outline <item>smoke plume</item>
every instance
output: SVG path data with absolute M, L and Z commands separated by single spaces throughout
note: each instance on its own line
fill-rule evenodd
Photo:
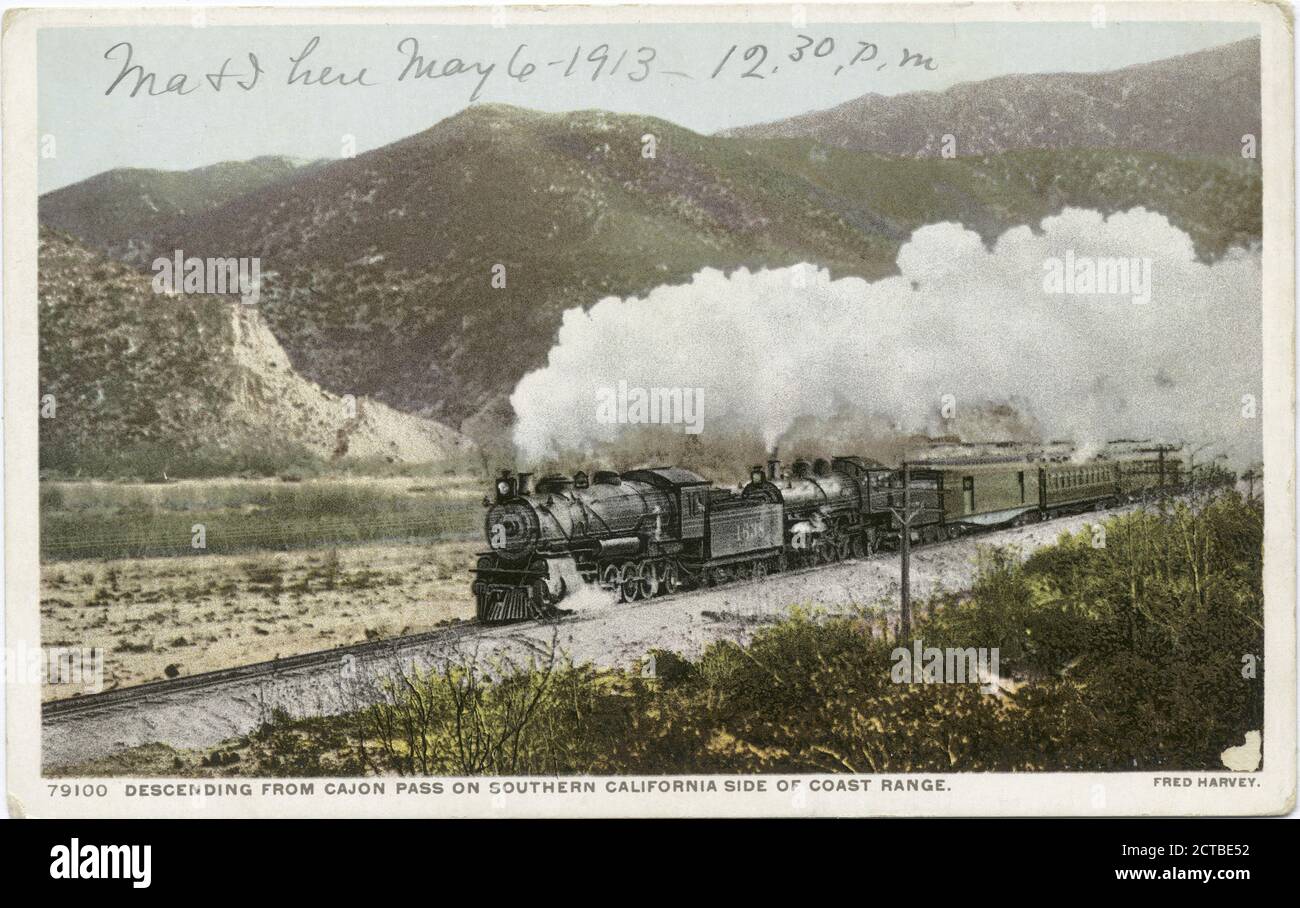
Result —
M 757 272 L 702 270 L 686 285 L 657 287 L 642 298 L 606 298 L 587 310 L 568 310 L 546 366 L 522 378 L 510 399 L 517 418 L 513 438 L 524 456 L 536 460 L 563 451 L 591 451 L 635 427 L 635 416 L 597 414 L 615 388 L 700 390 L 700 434 L 754 434 L 769 448 L 826 439 L 819 452 L 865 436 L 949 435 L 969 441 L 1066 439 L 1090 447 L 1118 437 L 1184 442 L 1228 454 L 1235 464 L 1253 463 L 1260 455 L 1260 419 L 1244 416 L 1261 395 L 1261 263 L 1258 249 L 1233 249 L 1214 263 L 1198 262 L 1191 239 L 1163 216 L 1140 208 L 1108 216 L 1078 208 L 1004 233 L 990 248 L 959 223 L 940 223 L 919 228 L 897 254 L 898 275 L 870 283 L 806 265 Z

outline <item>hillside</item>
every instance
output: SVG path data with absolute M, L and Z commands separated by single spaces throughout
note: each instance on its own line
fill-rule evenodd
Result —
M 375 400 L 357 399 L 353 417 L 342 399 L 299 377 L 255 308 L 212 296 L 172 297 L 155 295 L 147 276 L 88 250 L 66 235 L 42 228 L 39 253 L 40 383 L 42 398 L 53 395 L 54 417 L 40 420 L 41 470 L 70 475 L 133 475 L 156 478 L 242 470 L 275 470 L 278 464 L 333 460 L 343 456 L 426 463 L 467 449 L 464 438 L 435 422 L 396 412 Z
M 955 136 L 958 155 L 984 155 L 1024 149 L 1116 148 L 1189 156 L 1240 157 L 1242 135 L 1260 136 L 1260 46 L 1256 38 L 1177 57 L 1108 72 L 1013 75 L 958 85 L 940 92 L 919 92 L 888 96 L 871 93 L 838 106 L 784 120 L 731 130 L 728 135 L 756 138 L 810 138 L 829 146 L 903 156 L 936 156 L 943 134 Z
M 240 162 L 225 162 L 186 171 L 168 171 L 133 168 L 114 169 L 43 195 L 39 199 L 40 224 L 65 231 L 86 244 L 128 257 L 140 240 L 173 218 L 197 215 L 243 195 L 319 165 L 284 157 L 267 156 Z
M 1257 163 L 1106 151 L 1027 151 L 950 160 L 898 158 L 820 147 L 810 140 L 753 140 L 702 136 L 661 120 L 596 112 L 548 114 L 488 105 L 474 107 L 404 140 L 241 197 L 212 211 L 177 222 L 154 241 L 159 249 L 184 248 L 189 254 L 262 256 L 262 313 L 300 372 L 327 388 L 374 396 L 396 407 L 488 435 L 510 416 L 504 398 L 522 375 L 544 362 L 565 309 L 613 295 L 637 294 L 659 284 L 685 281 L 700 268 L 775 267 L 806 260 L 845 274 L 876 278 L 894 272 L 897 249 L 916 227 L 937 221 L 958 220 L 991 239 L 1010 226 L 1035 222 L 1069 204 L 1111 211 L 1143 205 L 1161 212 L 1192 236 L 1201 255 L 1210 257 L 1260 236 L 1260 183 Z M 657 136 L 656 158 L 641 158 L 641 136 Z M 495 264 L 506 266 L 506 288 L 492 288 Z

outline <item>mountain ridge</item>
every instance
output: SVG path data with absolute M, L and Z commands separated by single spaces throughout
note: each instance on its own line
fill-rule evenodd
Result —
M 40 195 L 38 202 L 39 223 L 71 234 L 83 242 L 118 257 L 129 257 L 136 251 L 132 241 L 159 228 L 169 220 L 193 215 L 275 182 L 306 173 L 324 161 L 265 154 L 245 161 L 226 161 L 182 171 L 127 167 L 115 168 Z
M 957 155 L 988 154 L 1032 147 L 1047 150 L 1102 147 L 1186 155 L 1240 156 L 1242 135 L 1260 136 L 1260 40 L 1252 38 L 1173 57 L 1107 71 L 1004 75 L 938 90 L 885 95 L 870 93 L 823 110 L 718 132 L 720 136 L 759 138 L 810 138 L 835 147 L 908 156 L 939 155 L 943 135 L 954 137 Z

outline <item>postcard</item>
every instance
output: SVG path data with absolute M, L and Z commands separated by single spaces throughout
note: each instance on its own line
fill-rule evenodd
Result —
M 1293 25 L 1278 6 L 1261 2 L 1031 3 L 690 6 L 20 10 L 5 16 L 3 41 L 6 666 L 9 808 L 19 816 L 675 817 L 682 816 L 1263 815 L 1290 811 L 1296 782 Z

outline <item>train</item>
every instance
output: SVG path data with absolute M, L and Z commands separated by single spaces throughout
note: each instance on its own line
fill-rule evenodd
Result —
M 788 469 L 775 457 L 753 467 L 745 484 L 726 488 L 686 468 L 674 466 L 545 476 L 534 483 L 531 473 L 502 470 L 485 502 L 485 533 L 489 549 L 478 554 L 472 587 L 479 622 L 498 623 L 554 616 L 564 601 L 588 584 L 602 588 L 623 603 L 744 579 L 760 579 L 770 573 L 863 557 L 902 544 L 904 500 L 912 517 L 907 523 L 909 543 L 924 544 L 1180 492 L 1188 483 L 1181 445 L 1121 440 L 1085 457 L 1066 444 L 1031 446 L 1010 443 L 933 445 L 900 467 L 854 455 L 794 460 Z

